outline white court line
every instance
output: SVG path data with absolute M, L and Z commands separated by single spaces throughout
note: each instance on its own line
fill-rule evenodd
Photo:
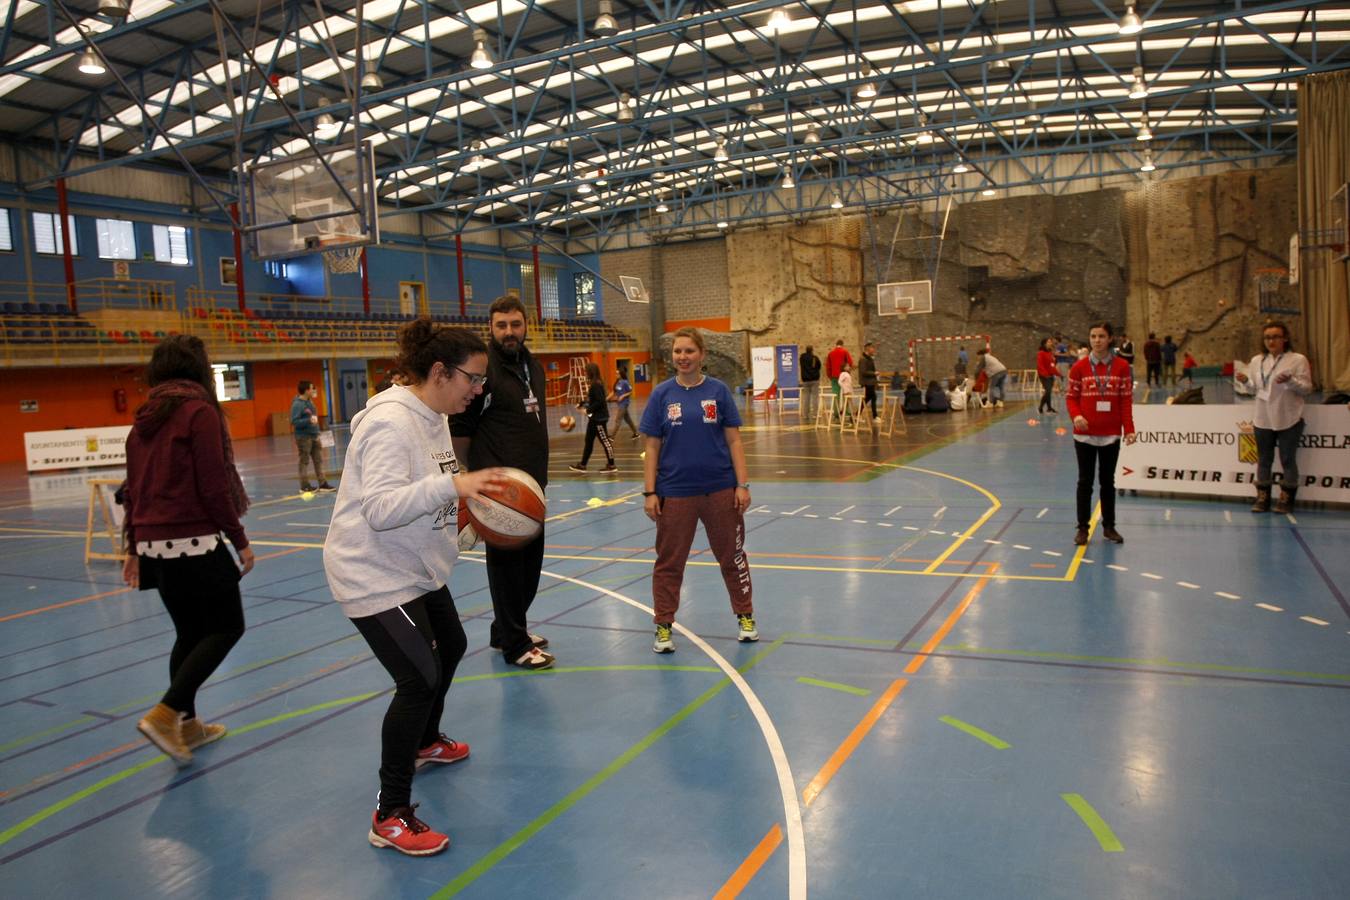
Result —
M 1239 600 L 1242 598 L 1238 595 L 1220 591 L 1215 591 L 1214 594 L 1222 598 L 1232 600 Z
M 1232 521 L 1231 511 L 1227 510 L 1224 510 L 1224 517 L 1226 522 L 1231 523 Z
M 984 543 L 992 545 L 1001 545 L 1001 541 L 993 539 L 984 539 Z
M 1179 586 L 1190 589 L 1199 589 L 1199 585 L 1188 582 L 1183 581 L 1179 581 L 1175 583 Z
M 776 772 L 784 809 L 789 848 L 789 897 L 793 900 L 805 900 L 807 893 L 806 856 L 801 812 L 793 774 L 781 739 L 767 711 L 758 697 L 739 672 L 702 638 L 678 622 L 672 627 L 696 646 L 719 667 L 740 693 L 757 722 L 765 739 Z M 628 597 L 593 583 L 545 570 L 541 574 L 594 590 L 653 616 L 655 610 Z
M 843 521 L 841 517 L 837 516 L 829 516 L 828 518 L 833 521 Z
M 904 525 L 902 527 L 904 530 L 917 531 L 921 530 L 914 526 Z
M 1093 564 L 1094 562 L 1092 559 L 1084 557 L 1081 561 L 1084 564 Z
M 1107 568 L 1117 571 L 1126 572 L 1129 568 L 1115 564 L 1107 564 Z
M 762 505 L 754 509 L 749 510 L 749 513 L 764 512 L 771 512 L 772 510 L 766 506 Z
M 1063 554 L 1061 552 L 1048 550 L 1044 550 L 1041 552 L 1045 555 L 1055 557 L 1062 557 Z
M 1014 549 L 1025 550 L 1031 550 L 1032 548 L 1026 545 L 1014 544 Z
M 283 524 L 288 527 L 300 527 L 323 528 L 328 528 L 330 523 L 311 523 L 291 522 L 287 522 Z
M 1163 580 L 1163 576 L 1152 573 L 1146 572 L 1142 572 L 1139 574 L 1143 577 L 1148 578 L 1154 580 Z
M 1288 520 L 1291 524 L 1298 524 L 1297 520 L 1293 514 L 1289 512 L 1286 516 Z
M 941 536 L 947 536 L 947 533 L 942 531 L 936 530 L 931 530 L 930 528 L 929 533 Z
M 1329 622 L 1309 616 L 1299 616 L 1300 620 L 1305 621 L 1320 626 L 1329 626 Z
M 1284 611 L 1283 608 L 1264 603 L 1256 603 L 1255 606 L 1259 608 L 1274 612 L 1280 612 Z
M 934 511 L 933 517 L 938 517 L 945 513 L 948 508 L 947 506 L 941 506 L 935 513 Z
M 819 518 L 818 514 L 805 513 L 803 517 L 810 518 Z
M 870 524 L 867 520 L 856 519 L 852 519 L 851 522 L 858 524 Z
M 1048 508 L 1044 508 L 1035 516 L 1036 520 L 1041 518 L 1048 513 Z
M 846 513 L 855 508 L 856 504 L 854 505 L 850 505 L 836 512 L 833 516 L 841 516 Z
M 1169 522 L 1172 521 L 1172 509 L 1168 508 L 1164 512 L 1164 520 Z
M 791 516 L 810 508 L 810 505 L 808 504 L 791 511 L 784 512 L 783 515 Z
M 901 504 L 893 507 L 884 514 L 885 516 L 889 516 L 896 511 L 902 508 Z
M 894 527 L 892 523 L 881 522 L 877 522 L 876 525 L 880 527 Z

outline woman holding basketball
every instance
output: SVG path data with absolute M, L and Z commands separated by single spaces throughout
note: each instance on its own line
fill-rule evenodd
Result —
M 484 342 L 466 329 L 439 326 L 424 316 L 400 328 L 398 367 L 406 380 L 372 397 L 352 422 L 351 439 L 324 552 L 325 571 L 332 594 L 394 680 L 396 689 L 383 721 L 379 798 L 368 836 L 371 844 L 419 856 L 435 854 L 449 845 L 449 838 L 416 818 L 410 792 L 414 769 L 428 763 L 454 763 L 469 756 L 469 745 L 449 739 L 439 730 L 445 697 L 467 641 L 447 584 L 458 552 L 456 540 L 457 503 L 503 481 L 498 468 L 461 473 L 451 445 L 446 416 L 462 412 L 483 389 L 487 360 Z
M 646 438 L 644 504 L 646 515 L 656 523 L 656 560 L 652 578 L 656 629 L 653 650 L 658 653 L 673 652 L 672 628 L 678 607 L 685 566 L 698 522 L 702 521 L 712 551 L 719 564 L 738 623 L 737 640 L 744 642 L 759 640 L 753 610 L 750 572 L 744 549 L 744 514 L 750 504 L 748 475 L 739 429 L 741 420 L 731 392 L 724 383 L 701 372 L 705 349 L 701 334 L 691 327 L 675 331 L 672 353 L 676 376 L 655 387 L 642 418 L 640 431 Z

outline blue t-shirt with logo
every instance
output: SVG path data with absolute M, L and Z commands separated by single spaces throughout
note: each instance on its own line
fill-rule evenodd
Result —
M 735 487 L 736 477 L 724 431 L 725 427 L 740 427 L 741 419 L 731 391 L 722 381 L 706 376 L 698 386 L 688 388 L 681 385 L 673 378 L 661 383 L 653 390 L 643 414 L 640 429 L 642 434 L 663 440 L 659 458 L 656 489 L 659 496 L 680 497 L 696 496 Z
M 616 398 L 618 409 L 622 412 L 628 408 L 632 393 L 632 387 L 626 378 L 620 377 L 615 383 L 613 390 L 614 395 Z

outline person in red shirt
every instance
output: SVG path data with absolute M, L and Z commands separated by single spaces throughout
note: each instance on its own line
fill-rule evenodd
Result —
M 1085 545 L 1088 541 L 1094 469 L 1098 471 L 1104 539 L 1116 543 L 1123 543 L 1123 538 L 1116 529 L 1114 476 L 1119 454 L 1122 431 L 1126 444 L 1135 442 L 1135 429 L 1132 417 L 1132 373 L 1129 364 L 1112 353 L 1111 346 L 1113 332 L 1110 323 L 1100 322 L 1092 326 L 1089 333 L 1090 355 L 1075 363 L 1070 370 L 1065 401 L 1073 422 L 1074 442 L 1078 465 L 1076 545 Z
M 1194 387 L 1193 370 L 1198 367 L 1198 363 L 1189 350 L 1185 351 L 1182 364 L 1183 376 L 1187 381 L 1189 386 Z
M 845 366 L 852 368 L 854 360 L 844 346 L 844 340 L 841 338 L 836 341 L 835 347 L 827 354 L 826 363 L 826 373 L 831 382 L 835 406 L 838 407 L 840 394 L 839 375 Z
M 1056 364 L 1053 338 L 1047 337 L 1042 342 L 1037 354 L 1037 374 L 1043 389 L 1042 397 L 1038 406 L 1038 412 L 1058 413 L 1052 406 L 1051 398 L 1054 382 L 1059 373 Z
M 254 566 L 254 555 L 240 521 L 249 502 L 234 464 L 228 426 L 214 390 L 214 379 L 203 342 L 196 336 L 174 335 L 157 344 L 147 369 L 148 399 L 138 410 L 126 444 L 127 478 L 122 491 L 127 552 L 123 568 L 124 582 L 134 588 L 157 590 L 174 623 L 176 639 L 169 661 L 170 686 L 160 702 L 139 721 L 137 730 L 181 767 L 189 764 L 194 749 L 225 736 L 226 726 L 199 720 L 195 706 L 196 693 L 226 657 L 245 630 L 239 582 Z M 240 559 L 237 565 L 224 541 L 233 545 Z

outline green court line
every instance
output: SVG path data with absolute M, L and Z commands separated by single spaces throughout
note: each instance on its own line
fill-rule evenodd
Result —
M 0 847 L 50 817 L 103 790 L 166 760 L 166 756 L 158 755 L 104 778 L 44 808 L 0 833 Z M 366 700 L 389 691 L 377 691 L 329 701 L 301 709 L 291 711 L 231 729 L 224 740 L 299 717 Z M 562 672 L 628 671 L 660 669 L 721 673 L 716 667 L 679 667 L 652 665 L 602 667 L 581 667 L 563 668 Z M 456 682 L 482 681 L 513 677 L 545 674 L 541 672 L 511 671 L 476 675 L 457 678 Z
M 862 688 L 835 682 L 820 680 L 804 676 L 795 679 L 800 683 L 830 689 L 847 693 L 859 696 L 869 696 L 872 692 L 870 689 Z
M 674 728 L 732 684 L 731 680 L 723 678 L 625 751 L 585 782 L 573 790 L 502 843 L 479 859 L 457 877 L 432 894 L 430 900 L 439 900 L 453 896 L 459 893 L 524 844 L 545 827 L 624 768 Z M 784 639 L 779 638 L 736 670 L 744 674 L 781 646 Z
M 975 726 L 951 716 L 940 716 L 940 721 L 968 734 L 982 741 L 998 750 L 1008 749 L 1011 745 L 999 738 Z
M 1219 664 L 1183 662 L 1160 658 L 1124 658 L 1073 654 L 1045 651 L 982 648 L 964 644 L 941 645 L 940 651 L 969 653 L 982 655 L 1039 658 L 1055 660 L 1124 665 L 1161 665 L 1207 671 L 1322 679 L 1332 681 L 1350 681 L 1350 674 L 1325 673 L 1237 666 Z
M 1074 793 L 1061 793 L 1061 797 L 1068 806 L 1076 813 L 1093 834 L 1104 852 L 1123 852 L 1125 848 L 1111 829 L 1094 809 L 1081 795 Z
M 8 750 L 81 724 L 95 721 L 94 717 L 86 716 L 78 718 L 26 736 L 15 739 L 0 746 L 0 753 Z

